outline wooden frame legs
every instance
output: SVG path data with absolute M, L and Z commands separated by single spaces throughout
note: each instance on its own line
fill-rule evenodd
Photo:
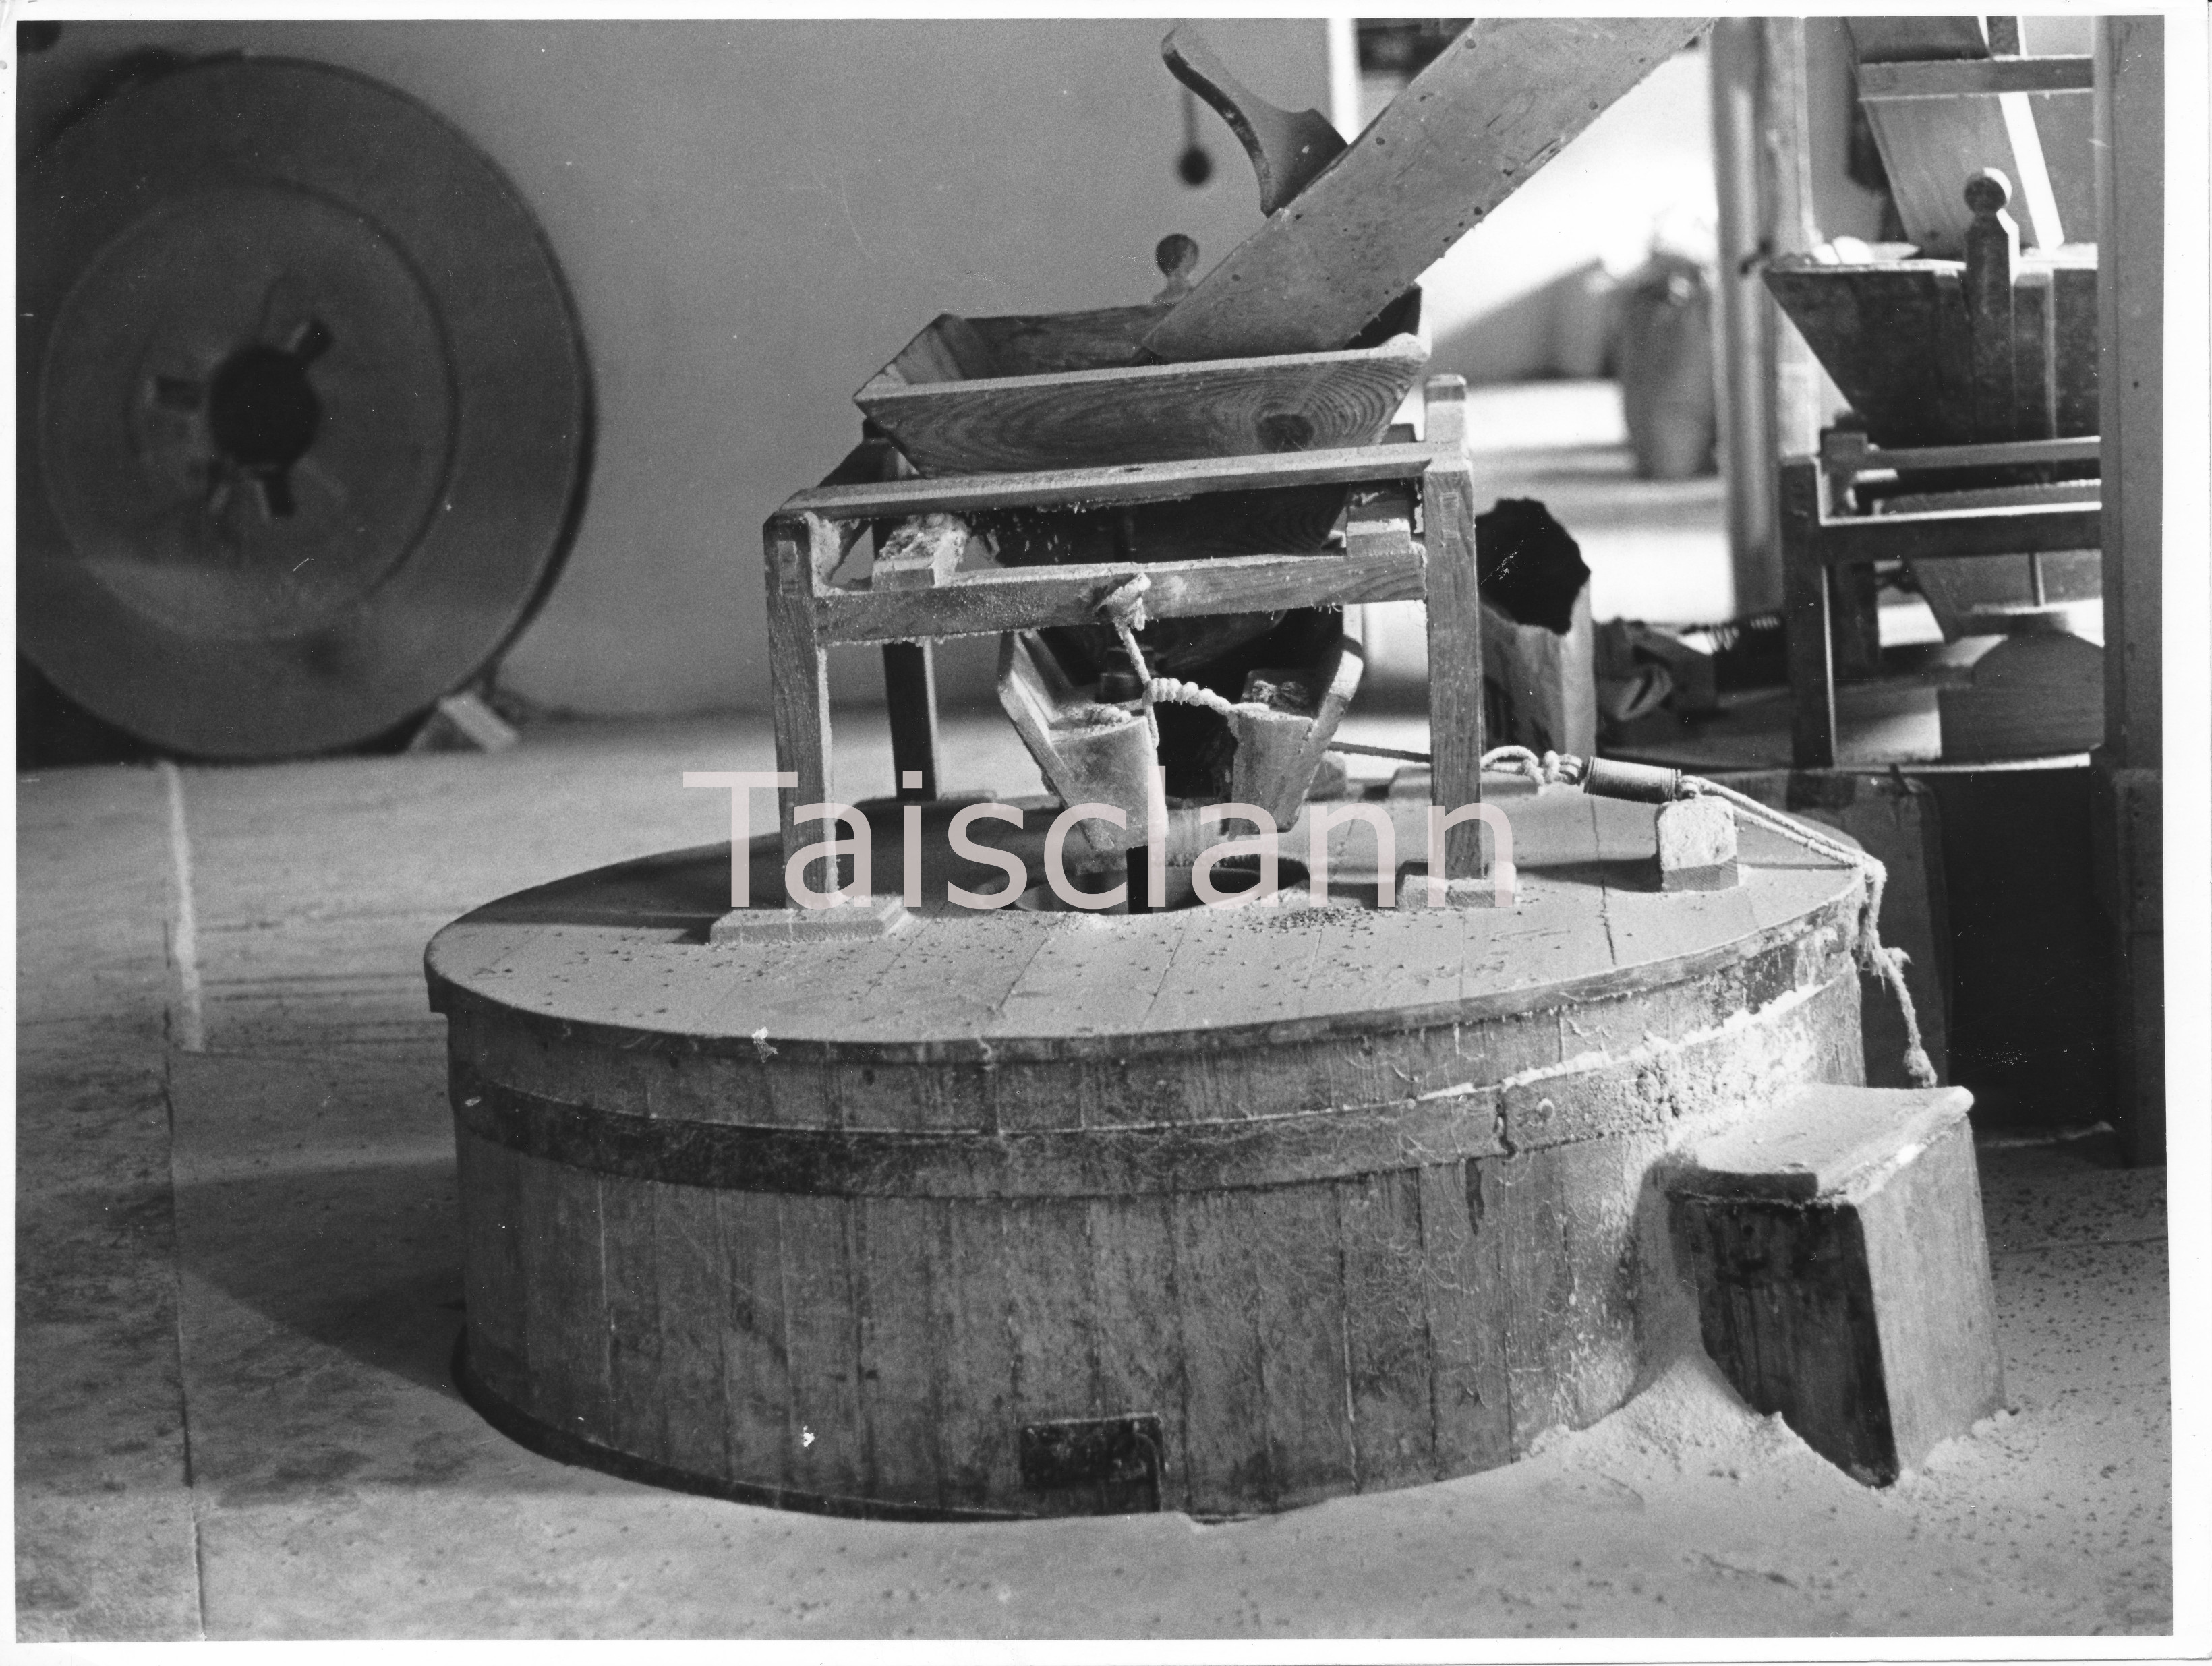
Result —
M 1432 803 L 1449 810 L 1481 802 L 1480 760 L 1486 746 L 1481 629 L 1474 532 L 1474 481 L 1463 449 L 1465 384 L 1459 377 L 1437 377 L 1425 385 L 1425 443 L 1449 448 L 1425 470 L 1420 482 L 1429 659 Z M 1479 823 L 1471 821 L 1452 827 L 1446 834 L 1445 879 L 1480 879 L 1487 874 Z
M 882 649 L 884 685 L 896 794 L 902 801 L 925 803 L 934 800 L 939 791 L 939 732 L 933 645 L 926 641 L 884 643 Z M 910 772 L 920 775 L 918 785 L 908 787 L 906 778 Z
M 813 530 L 807 522 L 777 518 L 769 521 L 764 533 L 768 572 L 768 627 L 777 770 L 797 775 L 797 785 L 778 793 L 778 819 L 785 863 L 820 837 L 795 819 L 799 806 L 828 802 L 831 793 L 830 742 L 826 649 L 816 639 L 811 617 Z M 805 881 L 817 892 L 831 889 L 836 881 L 818 860 Z
M 1793 700 L 1792 762 L 1797 769 L 1832 768 L 1837 762 L 1837 724 L 1831 578 L 1817 545 L 1821 484 L 1817 466 L 1808 459 L 1785 463 L 1781 471 L 1781 533 L 1787 655 Z

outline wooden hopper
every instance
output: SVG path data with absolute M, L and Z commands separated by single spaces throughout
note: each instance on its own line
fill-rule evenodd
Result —
M 1195 283 L 1197 248 L 1186 238 L 1166 239 L 1158 254 L 1170 282 L 1151 305 L 1067 314 L 936 318 L 855 395 L 856 402 L 925 475 L 1039 470 L 1352 447 L 1377 442 L 1426 360 L 1407 309 L 1420 273 L 1709 19 L 1486 19 L 1476 21 L 1348 147 L 1313 112 L 1279 112 L 1241 87 L 1187 26 L 1170 33 L 1163 49 L 1170 70 L 1222 112 L 1254 159 L 1268 221 Z
M 1417 293 L 1392 309 L 1379 344 L 1337 351 L 1280 354 L 1193 366 L 1131 365 L 1139 341 L 1170 309 L 1156 305 L 1070 313 L 967 318 L 948 313 L 935 319 L 854 395 L 855 401 L 925 476 L 1090 467 L 1368 445 L 1379 440 L 1426 362 L 1429 349 L 1410 330 L 1419 308 Z
M 1805 256 L 1778 259 L 1765 274 L 1768 288 L 1854 409 L 1864 419 L 1871 442 L 1886 449 L 1959 445 L 2000 437 L 1979 432 L 1974 415 L 1972 342 L 1966 262 L 1912 258 L 1859 264 L 1821 264 Z M 2055 436 L 2087 436 L 2098 432 L 2095 250 L 2077 245 L 2049 257 L 2023 253 L 2018 267 L 2024 280 L 2048 287 Z
M 1764 274 L 1767 288 L 1868 428 L 1871 441 L 1884 448 L 1970 443 L 1972 439 L 1972 370 L 1962 262 L 1911 259 L 1860 265 L 1818 264 L 1808 257 L 1787 257 L 1776 260 Z

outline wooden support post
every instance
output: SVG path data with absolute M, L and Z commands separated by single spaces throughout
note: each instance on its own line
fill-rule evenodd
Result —
M 1820 240 L 1814 214 L 1812 160 L 1814 144 L 1809 114 L 1805 20 L 1802 17 L 1770 17 L 1760 20 L 1765 36 L 1760 139 L 1763 152 L 1764 243 L 1771 256 L 1808 255 Z M 1810 347 L 1768 294 L 1762 300 L 1774 323 L 1775 451 L 1782 457 L 1809 453 L 1816 448 L 1824 419 L 1823 373 Z
M 2014 409 L 2011 437 L 2023 440 L 2056 437 L 2058 400 L 2053 273 L 2048 265 L 2031 264 L 2015 271 L 2012 298 Z
M 1820 1085 L 1801 1089 L 1790 1102 L 1703 1144 L 1668 1186 L 1675 1242 L 1696 1281 L 1704 1347 L 1754 1410 L 1778 1414 L 1811 1446 L 1865 1484 L 1886 1485 L 2003 1403 L 1988 1255 L 1965 1089 L 1898 1090 Z
M 826 651 L 814 632 L 812 602 L 817 570 L 834 564 L 842 553 L 837 527 L 815 516 L 778 513 L 764 525 L 769 639 L 777 770 L 797 774 L 798 785 L 778 794 L 778 818 L 784 859 L 787 863 L 805 846 L 832 835 L 799 826 L 793 813 L 801 804 L 825 802 L 830 798 L 831 743 Z M 836 881 L 819 861 L 804 879 L 817 893 L 833 889 Z
M 1823 415 L 1821 374 L 1816 359 L 1765 289 L 1761 270 L 1774 255 L 1808 252 L 1818 239 L 1812 216 L 1804 27 L 1801 18 L 1724 17 L 1715 24 L 1709 44 L 1721 262 L 1718 296 L 1723 470 L 1728 491 L 1735 617 L 1768 613 L 1784 604 L 1776 474 L 1781 458 L 1814 449 Z
M 2006 209 L 2011 197 L 2011 184 L 1999 169 L 1985 168 L 1964 185 L 1965 202 L 1974 216 L 1966 232 L 1965 288 L 1970 333 L 1974 439 L 1992 443 L 2035 436 L 2015 433 L 2014 275 L 2018 264 L 2018 227 Z
M 1785 463 L 1781 471 L 1782 548 L 1785 596 L 1786 648 L 1794 704 L 1792 737 L 1793 766 L 1798 769 L 1832 768 L 1837 762 L 1837 726 L 1828 570 L 1817 547 L 1822 488 L 1819 465 L 1802 457 Z
M 1831 654 L 1834 676 L 1840 682 L 1864 681 L 1880 675 L 1878 579 L 1871 563 L 1831 567 L 1829 583 Z
M 1719 269 L 1717 293 L 1720 366 L 1721 470 L 1727 491 L 1731 567 L 1738 615 L 1778 602 L 1784 587 L 1777 536 L 1778 521 L 1771 363 L 1777 311 L 1768 301 L 1759 268 L 1761 231 L 1760 148 L 1757 142 L 1759 76 L 1763 58 L 1759 21 L 1751 17 L 1723 17 L 1716 22 L 1707 44 L 1718 215 Z
M 2095 118 L 2098 142 L 2100 370 L 2102 409 L 2102 588 L 2106 624 L 2106 739 L 2097 762 L 2095 880 L 2111 935 L 2117 1076 L 2112 1118 L 2132 1161 L 2165 1161 L 2161 704 L 2165 217 L 2164 21 L 2158 17 L 2099 17 L 2095 48 Z
M 895 784 L 902 801 L 927 803 L 938 797 L 939 745 L 933 645 L 926 640 L 887 642 L 882 649 L 887 713 L 890 725 Z M 909 771 L 920 775 L 918 785 L 909 788 L 905 781 Z
M 1429 656 L 1432 803 L 1450 809 L 1481 802 L 1480 760 L 1485 747 L 1481 628 L 1474 535 L 1474 482 L 1463 448 L 1465 383 L 1457 376 L 1441 376 L 1426 382 L 1425 444 L 1449 450 L 1429 463 L 1421 481 L 1422 537 L 1426 554 L 1425 586 Z M 1476 879 L 1487 874 L 1478 823 L 1455 825 L 1446 835 L 1445 879 Z

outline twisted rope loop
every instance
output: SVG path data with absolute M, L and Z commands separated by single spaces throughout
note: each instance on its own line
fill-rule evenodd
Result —
M 1484 771 L 1522 775 L 1540 785 L 1577 785 L 1582 781 L 1586 769 L 1582 759 L 1548 749 L 1540 755 L 1528 748 L 1505 745 L 1484 754 L 1480 764 Z
M 1160 734 L 1152 708 L 1154 702 L 1148 668 L 1135 634 L 1149 622 L 1144 597 L 1152 585 L 1149 575 L 1138 573 L 1102 598 L 1097 611 L 1114 627 L 1130 663 L 1132 671 L 1145 687 L 1143 712 L 1150 741 L 1157 755 Z
M 1149 679 L 1146 684 L 1146 699 L 1150 702 L 1180 704 L 1201 707 L 1225 718 L 1233 717 L 1237 705 L 1214 691 L 1194 683 L 1168 677 Z

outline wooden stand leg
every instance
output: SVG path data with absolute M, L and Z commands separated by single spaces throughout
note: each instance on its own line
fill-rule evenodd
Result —
M 831 744 L 826 652 L 815 636 L 811 603 L 816 538 L 834 538 L 834 532 L 811 518 L 776 517 L 769 521 L 764 530 L 772 699 L 777 770 L 797 774 L 797 787 L 779 792 L 778 816 L 784 860 L 787 863 L 805 846 L 831 836 L 796 822 L 793 813 L 799 805 L 824 802 L 830 798 Z M 831 876 L 820 861 L 804 877 L 810 888 L 828 892 L 845 875 Z
M 900 799 L 909 802 L 928 802 L 938 797 L 939 734 L 933 647 L 928 641 L 885 643 L 882 652 L 895 780 Z M 921 778 L 917 787 L 907 786 L 908 772 L 917 772 Z
M 1472 469 L 1455 443 L 1449 456 L 1431 463 L 1422 477 L 1422 533 L 1427 557 L 1425 584 L 1429 657 L 1432 803 L 1452 810 L 1481 800 L 1480 760 L 1486 745 L 1481 632 L 1474 538 L 1474 485 Z M 1463 434 L 1465 386 L 1460 377 L 1438 377 L 1425 385 L 1425 440 L 1433 445 Z M 1452 827 L 1446 835 L 1446 879 L 1481 879 L 1487 874 L 1479 823 L 1468 822 Z
M 1817 467 L 1809 459 L 1787 463 L 1782 470 L 1781 517 L 1787 650 L 1794 706 L 1792 739 L 1793 765 L 1799 769 L 1834 767 L 1836 761 L 1836 721 L 1829 573 L 1820 560 L 1817 542 L 1820 482 Z
M 1832 663 L 1836 679 L 1840 682 L 1866 681 L 1878 675 L 1880 669 L 1878 585 L 1875 568 L 1869 564 L 1854 564 L 1831 568 L 1828 576 Z
M 2112 1045 L 2120 1066 L 2112 1118 L 2132 1162 L 2165 1162 L 2166 1113 L 2163 992 L 2162 681 L 2163 419 L 2166 409 L 2164 19 L 2113 15 L 2097 20 L 2096 49 L 2100 245 L 2104 263 L 2097 284 L 2102 419 L 2102 589 L 2105 624 L 2106 738 L 2100 757 L 2110 855 L 2100 866 L 2114 931 L 2112 942 L 2119 1029 Z

